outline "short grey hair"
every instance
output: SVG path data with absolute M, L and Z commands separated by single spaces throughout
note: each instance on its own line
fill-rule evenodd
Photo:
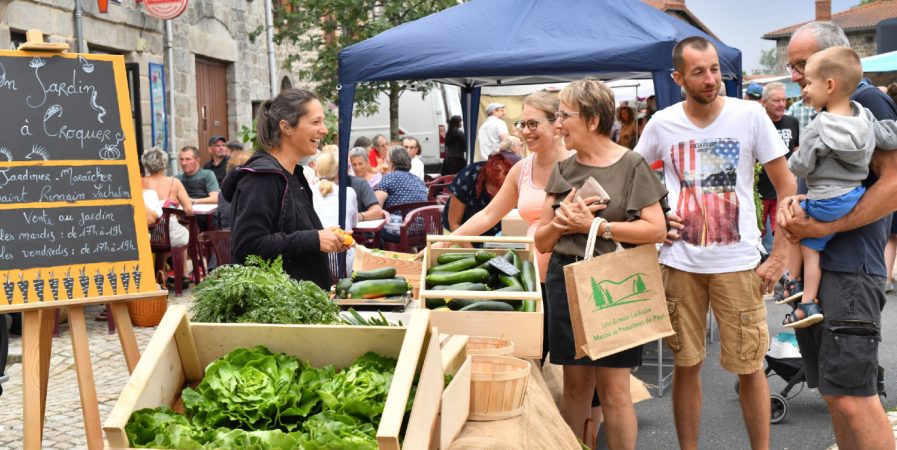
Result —
M 405 148 L 401 146 L 394 146 L 389 151 L 389 160 L 394 170 L 405 171 L 410 171 L 411 167 L 411 159 L 409 154 Z
M 363 158 L 367 162 L 369 162 L 368 157 L 368 152 L 369 150 L 363 147 L 356 147 L 350 150 L 348 157 L 350 162 L 354 158 L 359 157 Z
M 840 46 L 850 47 L 849 41 L 843 30 L 837 25 L 829 21 L 813 21 L 805 24 L 798 28 L 792 35 L 792 36 L 806 30 L 810 31 L 813 35 L 815 39 L 817 52 L 831 47 Z
M 167 153 L 157 147 L 153 147 L 142 154 L 141 158 L 141 162 L 148 176 L 149 175 L 154 175 L 161 172 L 165 172 L 169 159 Z
M 376 134 L 372 139 L 372 145 L 376 146 L 378 141 L 381 139 L 386 140 L 388 143 L 388 139 L 384 135 L 380 134 Z
M 780 91 L 787 92 L 786 84 L 779 82 L 771 82 L 764 85 L 761 97 L 762 100 L 767 100 L 769 96 L 774 91 Z

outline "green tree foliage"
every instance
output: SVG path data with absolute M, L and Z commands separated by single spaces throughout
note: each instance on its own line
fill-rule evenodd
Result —
M 777 64 L 776 52 L 776 48 L 772 48 L 765 50 L 761 50 L 759 61 L 759 67 L 753 71 L 755 73 L 775 73 Z
M 316 94 L 324 101 L 335 101 L 338 95 L 338 54 L 343 48 L 372 37 L 394 27 L 426 16 L 458 4 L 458 0 L 405 0 L 401 1 L 363 0 L 287 0 L 279 3 L 275 8 L 275 43 L 289 42 L 297 46 L 301 53 L 290 55 L 284 64 L 288 69 L 296 60 L 307 63 L 298 73 L 300 79 L 316 84 Z M 411 83 L 398 81 L 359 83 L 355 98 L 355 111 L 370 115 L 378 111 L 377 98 L 380 92 L 388 92 L 390 104 L 390 124 L 392 139 L 398 139 L 398 98 L 406 90 L 424 92 L 431 86 L 427 83 Z M 254 36 L 261 34 L 264 29 L 258 29 Z

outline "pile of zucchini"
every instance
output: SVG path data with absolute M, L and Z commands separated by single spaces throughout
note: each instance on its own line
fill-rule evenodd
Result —
M 427 269 L 426 284 L 429 289 L 436 290 L 537 292 L 535 268 L 531 260 L 524 260 L 512 249 L 508 249 L 504 255 L 498 257 L 494 252 L 483 250 L 472 252 L 444 253 L 437 258 L 437 265 Z M 428 298 L 425 302 L 427 308 L 437 310 L 486 311 L 513 311 L 536 312 L 536 300 L 471 300 L 444 298 Z M 517 268 L 520 272 L 516 277 L 508 276 L 489 263 L 494 258 L 503 258 Z
M 413 288 L 404 277 L 396 276 L 396 269 L 392 267 L 383 267 L 377 269 L 365 271 L 355 271 L 351 277 L 340 279 L 335 287 L 336 298 L 343 299 L 368 299 L 391 296 L 404 295 Z

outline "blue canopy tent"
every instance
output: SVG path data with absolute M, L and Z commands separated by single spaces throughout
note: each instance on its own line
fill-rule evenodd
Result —
M 897 51 L 885 53 L 871 56 L 861 59 L 861 62 L 864 72 L 884 72 L 897 71 Z
M 679 40 L 696 34 L 709 39 L 718 47 L 722 73 L 728 93 L 737 96 L 741 91 L 741 51 L 725 45 L 694 27 L 638 0 L 474 0 L 394 28 L 344 49 L 339 53 L 339 99 L 340 187 L 346 186 L 347 158 L 356 87 L 359 82 L 394 80 L 434 80 L 463 87 L 462 105 L 468 132 L 468 151 L 472 151 L 475 135 L 480 86 L 565 82 L 591 75 L 606 80 L 629 78 L 653 78 L 658 108 L 663 108 L 680 100 L 680 89 L 672 80 L 672 49 Z M 340 218 L 345 216 L 345 193 L 340 189 Z

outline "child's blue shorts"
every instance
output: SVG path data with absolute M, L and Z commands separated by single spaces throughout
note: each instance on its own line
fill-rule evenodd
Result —
M 819 200 L 805 200 L 801 202 L 801 206 L 808 215 L 813 218 L 820 221 L 828 222 L 836 220 L 842 217 L 851 211 L 865 192 L 864 186 L 858 186 L 849 192 L 837 197 Z M 801 244 L 817 251 L 823 251 L 828 241 L 835 235 L 831 234 L 818 238 L 806 238 L 801 240 Z

